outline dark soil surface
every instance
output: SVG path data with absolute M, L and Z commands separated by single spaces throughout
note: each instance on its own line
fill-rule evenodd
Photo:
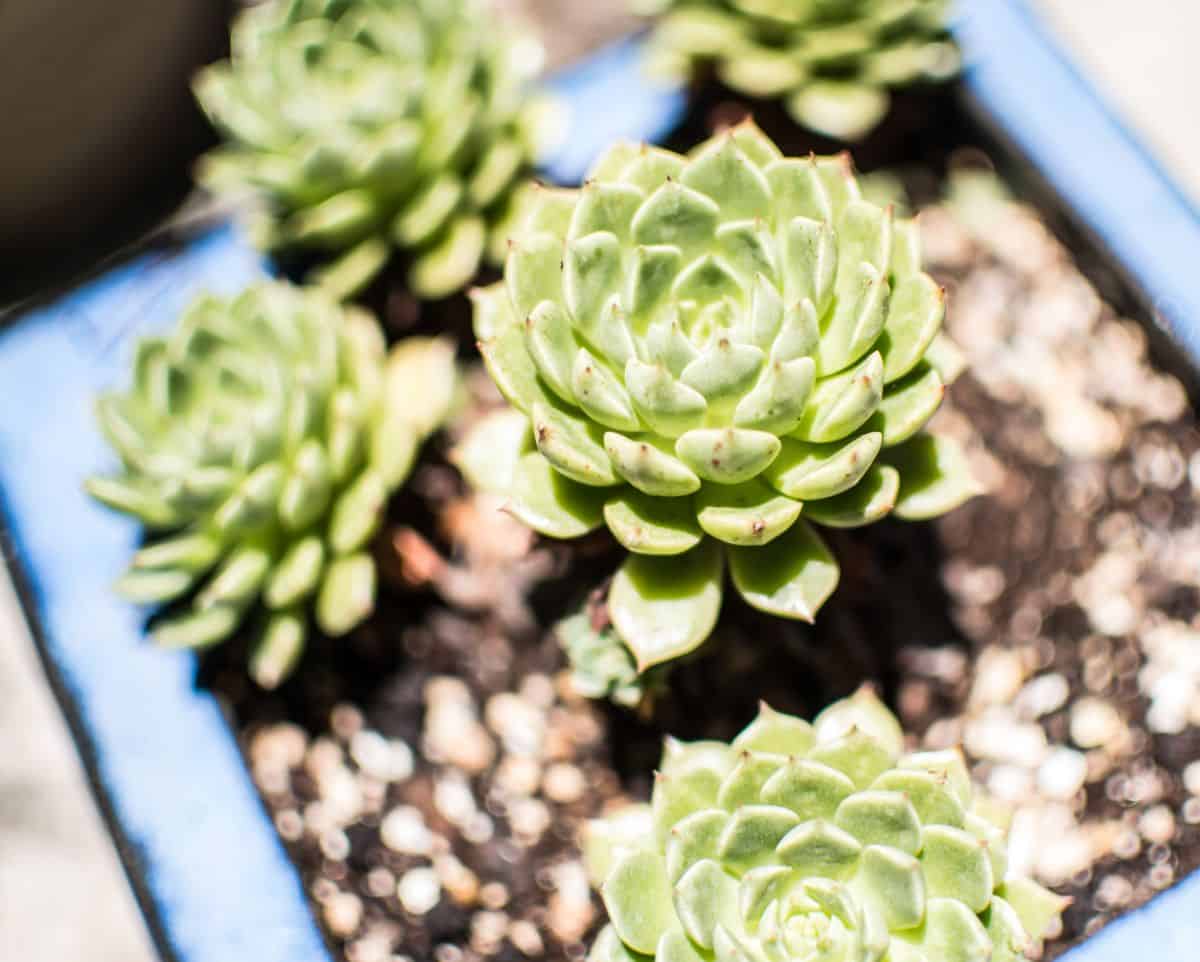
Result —
M 728 592 L 719 628 L 699 655 L 673 672 L 671 686 L 640 714 L 584 701 L 574 694 L 549 627 L 610 573 L 620 558 L 604 535 L 565 545 L 536 541 L 486 497 L 471 497 L 447 459 L 453 436 L 435 440 L 377 542 L 383 584 L 377 616 L 347 639 L 314 643 L 295 679 L 267 697 L 249 686 L 235 645 L 213 653 L 201 679 L 226 701 L 263 799 L 297 864 L 336 957 L 351 962 L 413 960 L 580 959 L 602 911 L 589 893 L 574 839 L 581 821 L 624 798 L 646 796 L 663 735 L 728 738 L 751 718 L 760 697 L 780 709 L 808 715 L 867 680 L 876 683 L 918 741 L 933 746 L 964 742 L 977 779 L 1013 812 L 1012 863 L 1076 899 L 1045 953 L 1051 958 L 1200 865 L 1200 528 L 1194 486 L 1200 484 L 1200 436 L 1184 388 L 1150 357 L 1146 329 L 1113 275 L 1086 258 L 1087 277 L 1035 208 L 1004 199 L 995 179 L 960 172 L 985 163 L 951 94 L 902 97 L 893 118 L 863 150 L 869 168 L 896 161 L 922 220 L 928 267 L 950 291 L 949 328 L 972 364 L 939 414 L 941 429 L 961 436 L 990 492 L 934 525 L 885 524 L 829 537 L 843 568 L 842 584 L 813 628 L 762 617 Z M 394 331 L 468 328 L 465 298 L 425 308 L 385 284 L 369 296 Z M 735 117 L 738 108 L 713 94 L 702 98 L 679 143 L 694 143 L 710 124 Z M 759 120 L 793 152 L 831 146 L 807 143 L 769 109 Z M 484 377 L 475 372 L 473 414 L 496 402 Z M 919 119 L 936 131 L 918 142 Z

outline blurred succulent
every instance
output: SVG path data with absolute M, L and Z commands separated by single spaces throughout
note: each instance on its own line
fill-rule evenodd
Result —
M 202 107 L 229 142 L 202 160 L 200 179 L 218 193 L 247 193 L 258 200 L 251 235 L 264 249 L 308 249 L 336 258 L 311 277 L 341 296 L 352 295 L 371 280 L 397 246 L 410 260 L 409 284 L 418 297 L 441 298 L 468 284 L 486 253 L 498 262 L 504 254 L 502 225 L 514 188 L 531 160 L 548 118 L 545 103 L 530 97 L 531 80 L 540 69 L 543 54 L 535 39 L 490 19 L 484 0 L 268 0 L 241 13 L 233 27 L 231 60 L 205 68 L 194 85 Z
M 409 474 L 418 444 L 440 424 L 451 403 L 455 385 L 454 348 L 444 340 L 410 339 L 387 354 L 378 322 L 363 310 L 340 307 L 321 293 L 263 281 L 232 300 L 203 295 L 190 306 L 170 336 L 145 338 L 137 347 L 131 388 L 101 396 L 96 407 L 101 428 L 123 463 L 120 475 L 88 479 L 87 490 L 104 504 L 141 520 L 154 534 L 116 585 L 121 595 L 140 603 L 164 603 L 194 593 L 184 613 L 164 616 L 153 629 L 154 640 L 167 647 L 204 647 L 226 640 L 258 605 L 262 610 L 249 670 L 259 684 L 272 688 L 290 672 L 302 652 L 311 605 L 319 628 L 330 636 L 344 635 L 372 611 L 377 573 L 367 544 L 381 521 L 387 497 Z
M 631 806 L 589 826 L 584 840 L 588 868 L 603 897 L 611 922 L 597 937 L 588 962 L 825 962 L 1018 962 L 1032 939 L 1041 938 L 1068 901 L 1024 878 L 1006 877 L 1005 832 L 973 810 L 971 781 L 958 751 L 904 753 L 900 724 L 874 695 L 865 689 L 821 713 L 812 724 L 767 708 L 730 743 L 668 741 L 649 805 Z
M 575 690 L 584 697 L 610 700 L 616 704 L 631 708 L 648 705 L 650 700 L 665 684 L 666 666 L 655 667 L 644 674 L 639 672 L 631 653 L 610 625 L 597 626 L 592 611 L 586 609 L 568 616 L 555 626 L 555 631 L 569 663 Z
M 487 422 L 472 441 L 468 481 L 507 494 L 512 513 L 540 532 L 555 538 L 577 538 L 605 524 L 631 555 L 617 573 L 608 596 L 608 616 L 641 671 L 695 649 L 713 629 L 721 602 L 726 559 L 739 594 L 755 608 L 785 617 L 810 621 L 838 583 L 838 566 L 811 524 L 850 528 L 884 518 L 923 519 L 948 511 L 978 491 L 957 443 L 921 431 L 942 400 L 955 351 L 940 335 L 944 293 L 921 269 L 915 226 L 861 199 L 847 158 L 786 159 L 756 127 L 746 123 L 698 147 L 689 157 L 647 147 L 617 146 L 603 157 L 583 190 L 537 189 L 509 254 L 504 283 L 476 292 L 475 331 L 492 379 L 519 414 L 508 413 L 505 431 Z
M 960 57 L 947 31 L 949 0 L 633 0 L 637 13 L 661 17 L 654 31 L 650 54 L 652 70 L 670 77 L 685 78 L 698 62 L 713 64 L 721 80 L 733 89 L 757 98 L 783 98 L 795 121 L 822 134 L 849 141 L 859 140 L 882 120 L 890 104 L 889 88 L 946 79 L 958 71 Z

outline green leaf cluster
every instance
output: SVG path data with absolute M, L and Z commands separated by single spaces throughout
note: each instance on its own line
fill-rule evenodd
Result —
M 455 386 L 454 347 L 446 340 L 410 339 L 387 352 L 378 322 L 364 310 L 340 307 L 323 293 L 262 281 L 231 300 L 205 295 L 193 302 L 169 336 L 146 338 L 137 344 L 130 387 L 101 395 L 96 406 L 101 429 L 122 463 L 119 474 L 88 479 L 87 490 L 99 501 L 142 522 L 153 533 L 116 586 L 121 595 L 145 605 L 190 598 L 182 610 L 158 621 L 152 634 L 167 647 L 203 647 L 226 640 L 257 608 L 258 615 L 250 668 L 257 683 L 272 688 L 290 673 L 302 651 L 312 612 L 320 629 L 332 637 L 348 632 L 372 611 L 377 571 L 368 546 L 381 521 L 388 496 L 409 474 L 418 445 L 442 422 L 451 405 Z
M 788 110 L 797 122 L 817 132 L 852 142 L 866 135 L 886 114 L 890 101 L 889 89 L 920 82 L 942 80 L 957 72 L 960 57 L 947 32 L 949 0 L 633 0 L 637 12 L 660 17 L 653 34 L 650 65 L 657 73 L 684 78 L 699 64 L 712 64 L 727 86 L 757 98 L 784 98 Z
M 545 131 L 546 104 L 530 98 L 531 81 L 541 68 L 542 52 L 535 40 L 490 19 L 483 3 L 476 0 L 268 0 L 241 13 L 233 27 L 231 60 L 204 69 L 194 85 L 200 104 L 228 142 L 203 158 L 199 178 L 215 192 L 254 198 L 253 239 L 267 250 L 308 250 L 330 259 L 311 278 L 343 297 L 363 288 L 398 247 L 410 261 L 409 286 L 418 296 L 437 299 L 462 289 L 475 274 L 484 256 L 501 260 L 508 205 Z
M 972 784 L 958 751 L 904 752 L 900 724 L 874 695 L 865 689 L 823 711 L 812 723 L 762 707 L 757 718 L 731 742 L 668 742 L 650 804 L 629 807 L 589 826 L 584 843 L 589 870 L 602 895 L 611 922 L 595 940 L 588 962 L 1019 962 L 1031 940 L 1042 937 L 1067 902 L 1028 879 L 1008 877 L 1004 831 L 973 810 Z

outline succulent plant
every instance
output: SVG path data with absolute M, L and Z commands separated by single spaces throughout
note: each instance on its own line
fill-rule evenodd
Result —
M 570 615 L 555 626 L 555 632 L 569 663 L 575 690 L 584 697 L 609 700 L 628 709 L 650 704 L 648 699 L 664 686 L 666 666 L 660 666 L 645 673 L 639 673 L 632 654 L 609 624 L 597 626 L 590 611 L 586 609 Z
M 589 869 L 611 919 L 594 943 L 588 962 L 878 962 L 1018 962 L 1032 939 L 1041 938 L 1068 902 L 1028 879 L 1007 876 L 1004 830 L 973 811 L 971 780 L 958 751 L 904 752 L 898 720 L 866 689 L 822 711 L 812 723 L 762 707 L 756 719 L 730 743 L 668 741 L 649 805 L 630 806 L 588 826 L 584 846 Z
M 958 71 L 959 55 L 947 32 L 949 0 L 634 0 L 635 9 L 646 16 L 661 15 L 653 36 L 650 57 L 655 72 L 684 78 L 697 63 L 713 64 L 720 78 L 730 87 L 755 98 L 784 98 L 788 111 L 797 122 L 819 133 L 853 142 L 866 134 L 886 115 L 890 102 L 889 89 L 924 81 L 944 80 Z
M 601 159 L 583 190 L 537 189 L 512 244 L 503 283 L 476 292 L 475 331 L 491 377 L 517 412 L 505 414 L 505 431 L 488 421 L 472 442 L 468 480 L 506 493 L 512 513 L 546 536 L 574 539 L 604 525 L 631 554 L 616 574 L 607 601 L 613 627 L 642 670 L 692 651 L 711 633 L 721 604 L 726 562 L 739 594 L 754 607 L 787 618 L 811 620 L 838 583 L 838 566 L 811 524 L 850 528 L 884 518 L 923 519 L 946 512 L 978 491 L 957 443 L 921 430 L 941 402 L 956 352 L 940 335 L 944 293 L 921 269 L 915 226 L 862 199 L 847 158 L 788 159 L 752 124 L 743 124 L 699 146 L 689 157 L 650 147 L 616 146 Z
M 101 429 L 123 463 L 119 475 L 89 478 L 86 489 L 105 505 L 140 519 L 153 534 L 116 586 L 121 595 L 139 603 L 156 604 L 191 596 L 183 612 L 161 618 L 152 633 L 166 647 L 205 647 L 229 638 L 256 606 L 262 610 L 250 663 L 251 675 L 264 687 L 276 686 L 291 670 L 302 652 L 312 607 L 319 628 L 331 637 L 347 633 L 373 609 L 377 572 L 367 544 L 380 523 L 387 497 L 409 474 L 419 442 L 436 428 L 450 407 L 455 385 L 454 348 L 446 340 L 410 339 L 387 353 L 379 325 L 367 311 L 339 306 L 321 293 L 263 281 L 231 300 L 205 295 L 193 301 L 170 336 L 144 338 L 137 346 L 130 389 L 101 395 L 96 406 Z
M 247 193 L 258 200 L 251 235 L 266 250 L 308 250 L 336 258 L 312 277 L 343 297 L 357 292 L 383 267 L 395 246 L 410 258 L 409 284 L 419 297 L 440 298 L 465 287 L 489 250 L 497 261 L 503 258 L 503 222 L 511 195 L 545 130 L 545 102 L 530 97 L 530 81 L 540 68 L 543 53 L 534 39 L 490 18 L 484 0 L 270 0 L 240 13 L 233 28 L 231 60 L 205 68 L 194 85 L 200 103 L 229 143 L 206 156 L 200 169 L 201 180 L 219 193 Z

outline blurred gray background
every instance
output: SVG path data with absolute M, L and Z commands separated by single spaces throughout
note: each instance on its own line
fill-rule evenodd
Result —
M 212 1 L 204 18 L 193 14 L 206 5 L 180 0 L 146 0 L 104 5 L 78 0 L 0 0 L 0 113 L 6 125 L 5 151 L 0 153 L 0 193 L 9 198 L 7 228 L 38 243 L 64 244 L 114 217 L 112 199 L 122 187 L 152 176 L 151 168 L 204 136 L 195 129 L 180 87 L 193 62 L 220 41 L 211 30 Z M 6 577 L 0 569 L 0 959 L 28 962 L 151 962 L 154 955 L 111 844 L 106 835 Z M 1034 0 L 1085 68 L 1186 189 L 1200 203 L 1200 110 L 1194 101 L 1200 86 L 1200 4 L 1186 0 L 1141 0 L 1132 16 L 1128 0 Z M 30 131 L 45 130 L 61 148 L 59 164 L 40 168 L 17 155 L 14 116 Z M 72 123 L 47 125 L 47 117 L 29 109 L 30 91 L 68 78 L 51 92 L 62 97 Z M 114 72 L 104 66 L 98 50 L 105 45 L 127 57 L 127 69 Z M 57 184 L 54 205 L 37 207 L 26 194 L 44 184 Z M 93 151 L 82 155 L 72 147 L 84 133 L 97 129 L 104 132 Z M 560 0 L 503 0 L 512 7 L 557 4 Z M 129 115 L 115 115 L 104 103 L 135 103 Z M 0 245 L 0 280 L 14 269 Z M 0 216 L 0 240 L 7 222 Z M 597 10 L 611 1 L 594 0 Z

